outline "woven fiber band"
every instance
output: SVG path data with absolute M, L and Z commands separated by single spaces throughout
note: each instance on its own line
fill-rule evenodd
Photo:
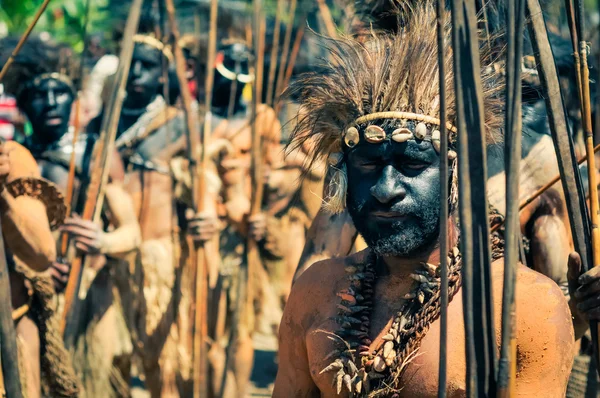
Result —
M 59 81 L 67 85 L 74 95 L 76 91 L 73 82 L 70 77 L 65 74 L 55 72 L 51 73 L 45 73 L 38 75 L 31 81 L 23 85 L 17 93 L 17 97 L 21 95 L 22 92 L 32 87 L 37 86 L 43 81 L 51 79 Z
M 174 60 L 173 59 L 173 55 L 170 49 L 164 43 L 152 36 L 137 34 L 132 38 L 135 43 L 145 44 L 154 48 L 162 52 L 165 57 L 170 61 Z
M 388 111 L 386 112 L 379 112 L 366 115 L 359 118 L 354 121 L 354 125 L 359 125 L 368 122 L 376 120 L 385 119 L 395 119 L 412 120 L 432 124 L 440 127 L 441 121 L 437 118 L 425 115 L 407 112 Z M 446 129 L 454 133 L 457 133 L 457 129 L 450 123 L 446 123 Z

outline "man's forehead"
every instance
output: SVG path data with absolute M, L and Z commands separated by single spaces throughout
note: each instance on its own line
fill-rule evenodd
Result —
M 155 61 L 160 58 L 162 54 L 159 50 L 148 45 L 143 43 L 136 43 L 132 57 L 132 60 L 151 61 Z
M 400 153 L 409 156 L 426 156 L 437 155 L 437 152 L 435 151 L 431 142 L 426 140 L 421 141 L 411 140 L 401 143 L 396 142 L 392 140 L 387 140 L 381 143 L 371 143 L 364 141 L 360 143 L 350 150 L 350 153 L 354 152 L 362 156 L 379 156 L 391 150 L 395 153 Z
M 53 89 L 64 88 L 69 88 L 69 87 L 66 83 L 56 79 L 52 78 L 46 78 L 48 79 L 44 79 L 36 86 L 32 88 L 42 91 Z

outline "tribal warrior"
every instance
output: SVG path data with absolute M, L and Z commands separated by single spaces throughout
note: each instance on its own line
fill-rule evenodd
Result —
M 106 188 L 106 207 L 104 214 L 107 221 L 106 228 L 93 222 L 81 219 L 77 214 L 83 207 L 95 138 L 93 134 L 80 133 L 74 143 L 74 127 L 70 127 L 72 110 L 76 95 L 74 83 L 68 75 L 60 71 L 59 58 L 53 44 L 31 39 L 23 48 L 9 72 L 10 83 L 6 88 L 16 93 L 17 103 L 32 123 L 33 133 L 25 139 L 25 144 L 37 161 L 41 175 L 56 184 L 63 192 L 67 192 L 71 154 L 75 152 L 75 170 L 73 216 L 66 219 L 60 231 L 68 234 L 77 251 L 87 254 L 91 258 L 90 269 L 84 271 L 90 276 L 84 283 L 87 294 L 75 335 L 79 341 L 75 343 L 74 360 L 87 397 L 105 393 L 110 386 L 117 384 L 115 377 L 123 384 L 128 378 L 128 371 L 112 372 L 117 357 L 130 357 L 132 347 L 125 326 L 119 322 L 121 308 L 114 304 L 112 279 L 111 275 L 116 271 L 114 261 L 106 261 L 111 257 L 121 255 L 133 250 L 139 243 L 140 238 L 139 227 L 133 215 L 131 198 L 123 189 L 124 172 L 120 159 L 115 155 L 110 171 L 110 181 Z M 67 282 L 70 270 L 67 257 L 75 253 L 61 253 L 59 243 L 59 258 L 49 264 L 56 291 L 61 293 Z
M 338 171 L 332 178 L 326 200 L 331 211 L 340 212 L 346 209 L 370 248 L 345 258 L 325 260 L 306 270 L 293 287 L 280 329 L 280 365 L 274 392 L 275 397 L 315 395 L 329 396 L 436 396 L 438 380 L 440 289 L 439 269 L 440 255 L 449 257 L 449 313 L 448 382 L 449 394 L 463 396 L 466 390 L 465 343 L 461 287 L 461 259 L 456 211 L 457 196 L 456 128 L 448 128 L 451 151 L 448 159 L 440 159 L 439 101 L 435 9 L 429 4 L 413 10 L 407 23 L 411 28 L 389 36 L 374 37 L 364 44 L 348 39 L 330 41 L 332 65 L 325 67 L 325 74 L 308 75 L 291 88 L 300 93 L 305 113 L 296 130 L 297 139 L 317 139 L 318 155 L 325 156 Z M 547 278 L 519 264 L 517 274 L 517 349 L 521 354 L 518 360 L 517 389 L 518 395 L 564 396 L 573 354 L 574 339 L 569 308 L 559 287 Z M 501 123 L 500 78 L 484 65 L 482 74 L 486 129 L 491 143 Z M 440 183 L 450 185 L 449 253 L 440 253 L 439 244 Z M 495 245 L 493 249 L 492 280 L 495 293 L 502 290 L 503 266 L 501 246 Z M 452 176 L 449 181 L 440 182 L 439 163 L 448 161 Z M 452 51 L 448 46 L 445 51 L 448 64 L 446 80 L 452 89 Z M 455 122 L 453 91 L 448 90 L 449 120 Z M 495 294 L 495 315 L 501 314 L 501 295 Z M 534 312 L 529 305 L 534 300 L 538 303 Z M 499 335 L 500 321 L 498 316 L 495 323 Z M 446 26 L 446 43 L 450 43 Z

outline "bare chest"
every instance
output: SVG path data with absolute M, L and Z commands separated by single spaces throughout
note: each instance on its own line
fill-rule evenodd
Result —
M 333 319 L 337 314 L 336 305 L 340 300 L 332 298 L 332 303 L 327 305 L 327 311 L 323 312 L 324 316 L 315 322 L 306 336 L 306 343 L 311 376 L 324 397 L 338 397 L 334 380 L 335 372 L 327 372 L 321 373 L 335 358 L 327 358 L 328 354 L 338 349 L 343 342 L 335 333 L 340 327 Z M 439 318 L 430 325 L 430 326 L 416 354 L 405 367 L 400 376 L 400 397 L 437 397 L 438 382 L 440 335 Z M 448 349 L 448 396 L 453 397 L 464 396 L 466 387 L 464 382 L 466 373 L 465 362 L 464 329 L 462 321 L 462 302 L 459 292 L 454 298 L 449 308 Z M 369 337 L 372 342 L 370 349 L 375 350 L 388 330 L 400 307 L 402 299 L 379 299 L 375 296 L 369 331 Z M 355 364 L 360 365 L 359 360 Z M 342 392 L 341 396 L 347 396 Z

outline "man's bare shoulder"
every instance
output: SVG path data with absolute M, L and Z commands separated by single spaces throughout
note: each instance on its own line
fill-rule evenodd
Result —
M 37 163 L 28 149 L 14 141 L 8 141 L 2 145 L 5 145 L 10 161 L 11 170 L 7 180 L 9 182 L 19 178 L 34 177 L 40 177 L 40 172 Z
M 518 327 L 521 337 L 532 336 L 531 341 L 538 340 L 540 344 L 550 343 L 555 344 L 560 343 L 568 351 L 574 339 L 574 333 L 572 325 L 572 318 L 568 303 L 562 291 L 554 281 L 546 276 L 519 263 L 517 270 L 517 283 L 515 295 Z M 504 268 L 504 259 L 493 262 L 494 293 L 496 306 L 501 308 Z M 544 336 L 540 335 L 539 331 L 545 331 Z
M 317 262 L 307 269 L 298 279 L 293 285 L 286 308 L 293 312 L 296 317 L 314 319 L 314 316 L 323 308 L 325 304 L 335 306 L 336 302 L 335 298 L 337 293 L 348 284 L 344 268 L 348 265 L 359 263 L 365 260 L 366 256 L 366 250 L 349 256 L 337 258 L 331 258 Z

